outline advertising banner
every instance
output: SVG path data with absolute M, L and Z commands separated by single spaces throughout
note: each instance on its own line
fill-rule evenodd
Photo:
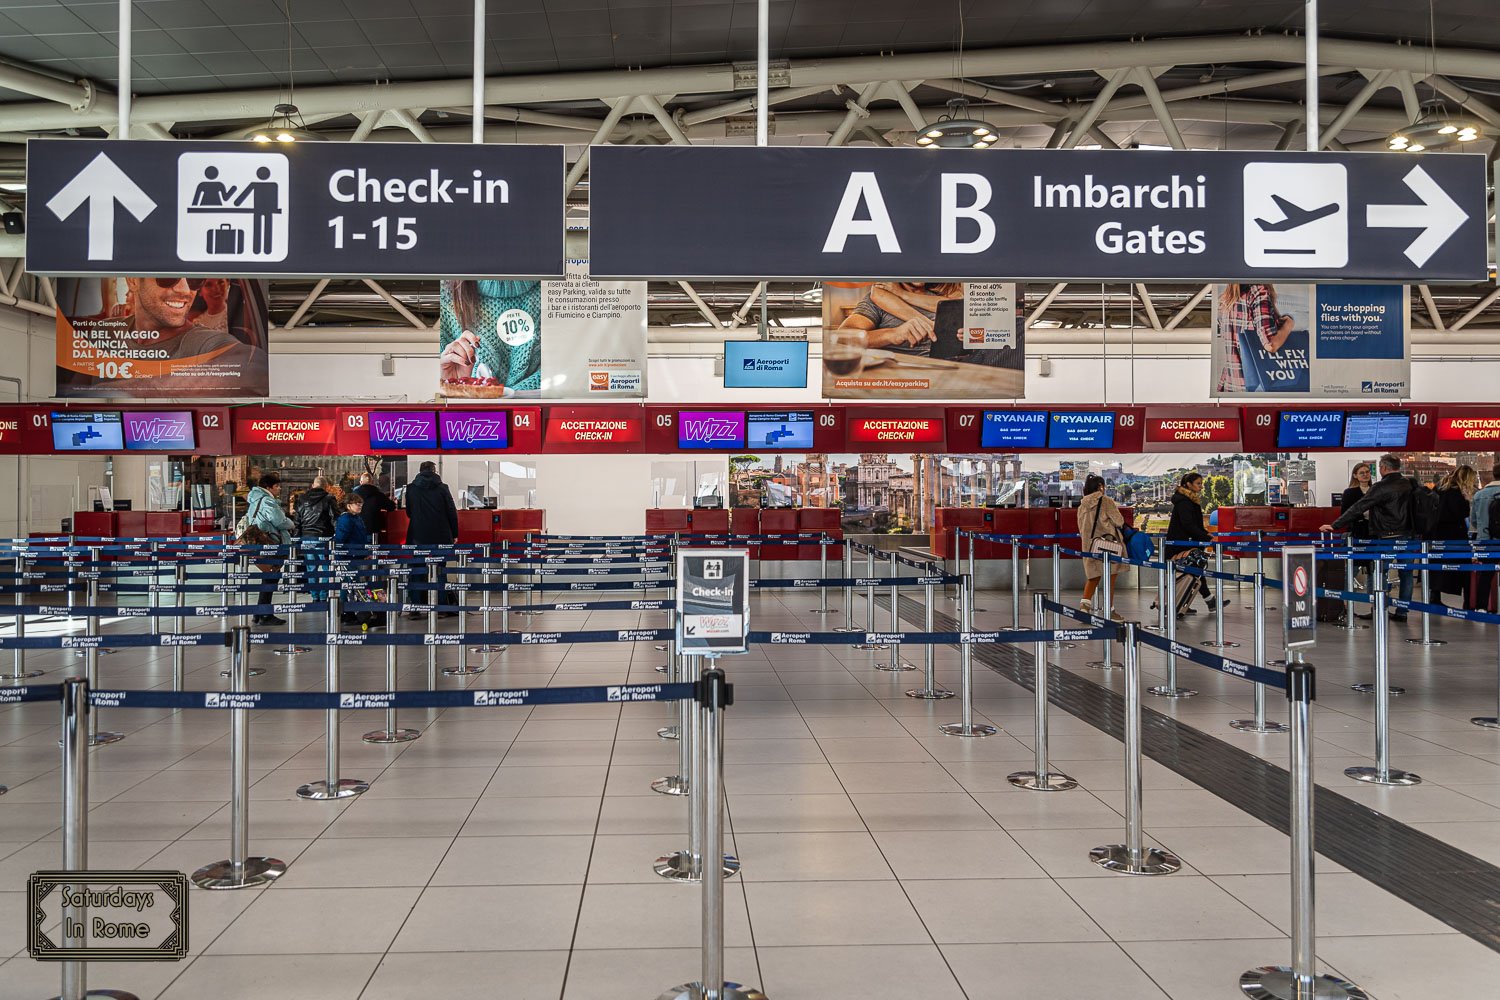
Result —
M 586 261 L 570 260 L 564 281 L 450 280 L 442 282 L 440 313 L 440 394 L 452 398 L 643 398 L 646 384 L 646 282 L 598 281 L 588 277 Z
M 57 279 L 56 395 L 61 398 L 266 397 L 269 393 L 266 283 L 234 278 L 155 277 Z
M 826 283 L 823 287 L 823 395 L 829 398 L 862 399 L 1023 398 L 1025 394 L 1025 354 L 1023 309 L 1015 284 L 970 282 L 878 282 L 870 283 Z
M 1409 292 L 1404 286 L 1378 285 L 1228 284 L 1214 287 L 1212 307 L 1213 339 L 1210 395 L 1226 399 L 1269 395 L 1308 398 L 1405 398 L 1411 394 Z

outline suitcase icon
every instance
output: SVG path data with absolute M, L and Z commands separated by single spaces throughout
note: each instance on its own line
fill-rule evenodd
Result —
M 244 231 L 228 223 L 221 223 L 216 229 L 212 229 L 207 232 L 206 251 L 210 254 L 242 254 L 244 250 Z

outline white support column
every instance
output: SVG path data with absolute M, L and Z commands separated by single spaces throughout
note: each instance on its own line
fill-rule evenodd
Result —
M 757 146 L 763 147 L 768 144 L 769 120 L 769 0 L 758 0 L 757 27 L 756 122 Z
M 1107 79 L 1105 84 L 1060 148 L 1068 149 L 1075 148 L 1094 126 L 1122 84 L 1126 82 L 1134 70 L 1133 66 L 1115 70 Z
M 1305 50 L 1304 55 L 1306 88 L 1305 105 L 1306 122 L 1305 129 L 1308 151 L 1318 151 L 1320 139 L 1319 82 L 1318 70 L 1319 50 L 1318 0 L 1304 0 L 1304 20 Z
M 487 40 L 486 31 L 486 0 L 474 0 L 472 101 L 471 142 L 475 144 L 482 144 L 484 139 L 485 114 L 484 116 L 485 100 L 484 96 Z
M 115 138 L 129 139 L 132 102 L 132 47 L 133 35 L 132 28 L 133 0 L 119 0 L 118 29 L 118 96 L 118 121 Z

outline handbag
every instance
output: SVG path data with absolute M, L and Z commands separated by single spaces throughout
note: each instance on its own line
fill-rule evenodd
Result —
M 1280 394 L 1307 393 L 1310 388 L 1309 335 L 1306 329 L 1291 331 L 1278 352 L 1267 351 L 1252 330 L 1240 330 L 1238 340 L 1246 392 Z
M 1125 547 L 1121 541 L 1111 538 L 1096 537 L 1091 545 L 1090 552 L 1096 555 L 1108 554 L 1113 558 L 1123 557 Z M 1094 533 L 1097 533 L 1100 511 L 1103 501 L 1102 497 L 1100 503 L 1095 506 Z

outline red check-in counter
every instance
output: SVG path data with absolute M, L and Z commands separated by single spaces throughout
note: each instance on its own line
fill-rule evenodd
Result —
M 528 535 L 542 534 L 545 529 L 545 510 L 533 508 L 514 509 L 483 509 L 458 511 L 459 531 L 457 542 L 467 544 L 489 544 L 524 543 Z M 386 512 L 385 527 L 381 540 L 385 544 L 406 544 L 410 517 L 404 509 Z
M 96 538 L 171 538 L 191 534 L 194 523 L 190 513 L 182 511 L 76 511 L 73 516 L 73 534 L 79 537 Z M 210 524 L 204 533 L 217 534 L 217 528 Z

